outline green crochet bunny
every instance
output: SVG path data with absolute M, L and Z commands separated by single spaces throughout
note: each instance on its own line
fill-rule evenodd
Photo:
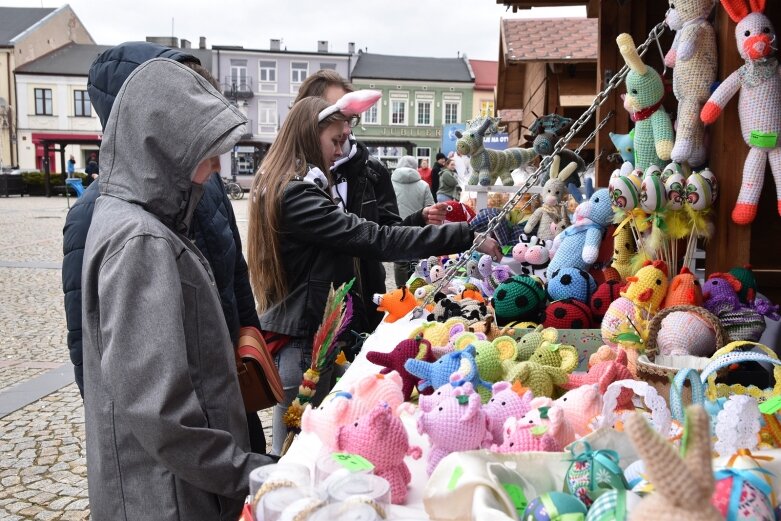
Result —
M 578 366 L 578 354 L 576 349 L 572 346 L 552 343 L 544 340 L 528 361 L 518 363 L 507 372 L 505 379 L 511 382 L 519 381 L 525 387 L 532 391 L 535 397 L 547 396 L 553 398 L 557 392 L 557 388 L 567 383 L 568 375 Z
M 633 40 L 629 34 L 624 33 L 618 36 L 616 40 L 620 50 L 630 70 L 626 78 L 627 93 L 624 102 L 624 107 L 629 113 L 635 125 L 634 143 L 636 160 L 635 168 L 643 171 L 651 165 L 657 165 L 661 170 L 670 160 L 674 139 L 672 124 L 669 116 L 662 105 L 665 89 L 660 74 L 643 63 L 638 53 Z

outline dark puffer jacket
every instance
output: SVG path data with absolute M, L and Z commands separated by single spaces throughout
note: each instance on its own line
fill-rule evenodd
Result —
M 192 227 L 196 244 L 208 260 L 213 270 L 226 320 L 232 340 L 236 343 L 239 326 L 259 326 L 247 272 L 247 266 L 241 251 L 241 244 L 232 209 L 218 175 L 214 175 L 204 186 L 204 194 L 195 212 Z M 99 179 L 90 186 L 69 211 L 63 231 L 63 254 L 62 275 L 70 356 L 74 367 L 75 379 L 83 397 L 81 279 L 84 246 L 92 218 L 94 204 L 100 193 Z M 163 57 L 181 61 L 200 62 L 190 55 L 158 45 L 141 42 L 124 44 L 106 51 L 97 58 L 90 69 L 88 89 L 96 112 L 103 124 L 107 121 L 116 95 L 126 79 L 138 65 L 156 57 Z M 227 227 L 226 220 L 235 224 Z
M 357 150 L 354 156 L 336 169 L 336 175 L 346 178 L 348 186 L 348 200 L 345 208 L 351 213 L 381 226 L 424 226 L 425 222 L 421 211 L 416 212 L 403 219 L 399 216 L 397 203 L 390 173 L 379 160 L 371 156 L 363 144 L 357 142 Z M 376 311 L 376 305 L 372 300 L 373 293 L 386 293 L 385 272 L 382 263 L 375 260 L 362 259 L 357 261 L 360 265 L 359 278 L 354 288 L 357 298 L 354 302 L 354 317 L 350 328 L 358 333 L 372 332 L 382 319 L 383 314 Z M 404 260 L 400 259 L 390 258 L 390 260 Z

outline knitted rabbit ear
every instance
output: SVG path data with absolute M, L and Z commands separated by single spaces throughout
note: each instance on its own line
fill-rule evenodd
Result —
M 682 448 L 684 465 L 688 468 L 691 475 L 702 489 L 712 491 L 714 484 L 714 478 L 712 470 L 712 454 L 709 415 L 701 405 L 694 405 L 686 408 L 686 423 L 685 428 L 689 433 L 684 438 L 687 444 Z
M 367 110 L 377 102 L 382 97 L 382 92 L 375 90 L 359 90 L 344 95 L 334 104 L 322 110 L 318 116 L 318 122 L 322 121 L 336 112 L 340 112 L 349 118 L 362 113 Z
M 749 14 L 749 6 L 746 2 L 746 0 L 721 0 L 722 5 L 729 16 L 735 23 L 738 23 Z M 760 0 L 751 0 L 752 4 Z
M 560 162 L 561 158 L 558 154 L 554 156 L 550 166 L 550 179 L 554 179 L 558 177 L 560 168 Z
M 559 181 L 564 181 L 570 177 L 578 167 L 578 163 L 573 161 L 567 165 L 564 169 L 560 171 L 557 177 Z
M 766 5 L 766 0 L 750 0 L 750 4 L 751 10 L 754 13 L 763 13 L 765 9 Z

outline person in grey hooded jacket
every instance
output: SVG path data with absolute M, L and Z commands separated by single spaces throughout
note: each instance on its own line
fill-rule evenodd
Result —
M 210 158 L 231 149 L 246 129 L 246 119 L 205 80 L 187 67 L 168 59 L 157 58 L 140 65 L 126 80 L 117 97 L 105 130 L 100 155 L 101 185 L 85 247 L 82 280 L 86 442 L 91 519 L 237 520 L 248 489 L 249 471 L 271 461 L 267 456 L 250 453 L 246 419 L 238 383 L 232 345 L 209 264 L 187 237 L 188 227 L 210 169 Z
M 391 179 L 396 197 L 400 216 L 403 220 L 408 216 L 420 211 L 424 208 L 435 204 L 429 185 L 421 177 L 417 169 L 417 160 L 411 156 L 403 156 L 399 161 L 396 168 L 393 172 Z M 404 286 L 414 270 L 414 263 L 406 262 L 394 262 L 394 279 L 397 287 Z

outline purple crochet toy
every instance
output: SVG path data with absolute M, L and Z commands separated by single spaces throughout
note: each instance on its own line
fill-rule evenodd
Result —
M 454 389 L 452 395 L 444 399 L 439 405 L 429 412 L 419 411 L 417 426 L 419 433 L 428 435 L 431 445 L 431 450 L 428 457 L 427 470 L 429 476 L 443 457 L 453 452 L 474 450 L 489 446 L 492 440 L 492 436 L 488 424 L 488 417 L 482 409 L 480 395 L 476 393 L 470 383 L 466 383 Z
M 403 340 L 389 353 L 371 352 L 367 353 L 367 360 L 384 368 L 381 373 L 386 374 L 392 371 L 397 371 L 401 377 L 402 383 L 402 392 L 404 400 L 409 400 L 416 385 L 420 382 L 420 378 L 409 373 L 405 368 L 405 363 L 410 359 L 420 360 L 426 362 L 434 362 L 434 356 L 430 342 L 419 335 L 416 338 Z
M 501 444 L 503 439 L 503 427 L 507 419 L 513 417 L 521 417 L 531 410 L 531 401 L 533 398 L 531 391 L 526 391 L 522 397 L 513 390 L 509 382 L 501 381 L 494 384 L 492 388 L 492 398 L 482 407 L 488 417 L 490 430 L 495 443 Z

